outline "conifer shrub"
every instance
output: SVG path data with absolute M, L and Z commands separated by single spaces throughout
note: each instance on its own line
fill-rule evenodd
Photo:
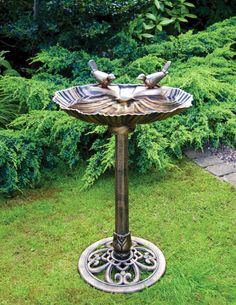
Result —
M 152 169 L 164 170 L 169 167 L 173 166 L 173 158 L 181 158 L 185 147 L 202 148 L 207 142 L 216 147 L 222 143 L 234 147 L 236 143 L 235 72 L 236 72 L 235 53 L 233 40 L 236 32 L 235 17 L 213 25 L 204 32 L 183 34 L 174 40 L 157 45 L 146 46 L 143 55 L 126 64 L 126 58 L 109 59 L 111 58 L 93 56 L 102 70 L 115 73 L 117 83 L 136 83 L 136 76 L 141 73 L 150 73 L 161 68 L 166 60 L 173 60 L 169 74 L 161 84 L 182 88 L 194 96 L 193 107 L 181 114 L 165 121 L 158 122 L 148 125 L 139 125 L 129 136 L 129 166 L 140 172 L 146 172 Z M 87 161 L 87 167 L 84 177 L 84 187 L 91 186 L 102 173 L 114 167 L 114 137 L 108 131 L 107 127 L 88 124 L 71 117 L 57 108 L 51 101 L 55 90 L 86 83 L 95 83 L 86 62 L 92 57 L 84 51 L 77 51 L 71 52 L 58 46 L 54 46 L 48 50 L 41 51 L 32 61 L 40 67 L 34 72 L 32 78 L 28 79 L 18 76 L 5 75 L 0 78 L 0 104 L 8 101 L 25 108 L 25 113 L 17 118 L 7 126 L 10 130 L 0 130 L 0 183 L 2 192 L 12 192 L 26 186 L 33 186 L 38 183 L 43 168 L 53 168 L 62 163 L 72 168 L 83 161 Z
M 236 33 L 235 29 L 236 25 L 236 17 L 232 17 L 221 22 L 216 23 L 212 25 L 205 30 L 194 34 L 192 30 L 191 30 L 184 34 L 181 34 L 177 37 L 170 37 L 170 40 L 159 44 L 152 44 L 145 46 L 145 49 L 148 54 L 154 54 L 159 57 L 166 59 L 178 60 L 185 61 L 190 58 L 195 56 L 200 57 L 204 57 L 209 54 L 213 52 L 215 49 L 223 47 L 229 43 L 234 43 L 236 39 Z
M 37 142 L 31 137 L 26 136 L 22 131 L 17 132 L 10 130 L 0 130 L 0 192 L 6 193 L 10 193 L 17 190 L 20 190 L 24 187 L 33 187 L 40 181 L 41 173 L 41 165 L 43 153 L 42 147 L 37 145 Z

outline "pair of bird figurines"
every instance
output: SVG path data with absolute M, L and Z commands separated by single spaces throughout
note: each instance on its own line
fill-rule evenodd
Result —
M 145 86 L 151 89 L 156 87 L 160 87 L 159 82 L 168 74 L 168 70 L 171 64 L 171 61 L 167 61 L 162 70 L 149 75 L 141 74 L 137 77 L 137 80 L 141 80 L 144 82 Z M 107 88 L 115 78 L 116 78 L 114 74 L 109 74 L 98 70 L 96 62 L 94 60 L 90 60 L 88 63 L 92 70 L 92 74 L 96 79 L 99 85 L 103 88 Z

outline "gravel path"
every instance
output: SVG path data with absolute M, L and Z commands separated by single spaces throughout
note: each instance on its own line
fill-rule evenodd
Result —
M 216 156 L 222 160 L 223 160 L 227 163 L 231 163 L 236 166 L 236 150 L 228 147 L 224 145 L 222 145 L 218 148 L 217 149 L 209 146 L 206 147 L 207 150 L 211 152 L 211 154 Z

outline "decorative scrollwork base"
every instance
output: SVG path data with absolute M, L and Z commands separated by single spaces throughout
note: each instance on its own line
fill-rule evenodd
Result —
M 153 244 L 146 240 L 136 237 L 132 237 L 132 245 L 130 251 L 130 255 L 124 259 L 120 259 L 115 256 L 112 244 L 112 238 L 103 239 L 89 246 L 82 254 L 79 260 L 78 269 L 82 277 L 87 282 L 96 288 L 107 292 L 124 293 L 129 293 L 139 291 L 154 284 L 165 273 L 165 259 L 161 251 Z

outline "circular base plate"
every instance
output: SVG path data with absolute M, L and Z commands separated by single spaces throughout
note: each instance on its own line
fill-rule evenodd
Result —
M 160 250 L 155 245 L 148 241 L 137 237 L 132 237 L 132 246 L 130 252 L 130 256 L 124 260 L 120 260 L 115 257 L 112 245 L 112 237 L 97 241 L 85 250 L 80 257 L 78 264 L 78 269 L 83 279 L 95 288 L 108 292 L 119 293 L 130 293 L 139 291 L 153 284 L 158 281 L 165 271 L 165 265 L 166 265 L 164 256 Z

